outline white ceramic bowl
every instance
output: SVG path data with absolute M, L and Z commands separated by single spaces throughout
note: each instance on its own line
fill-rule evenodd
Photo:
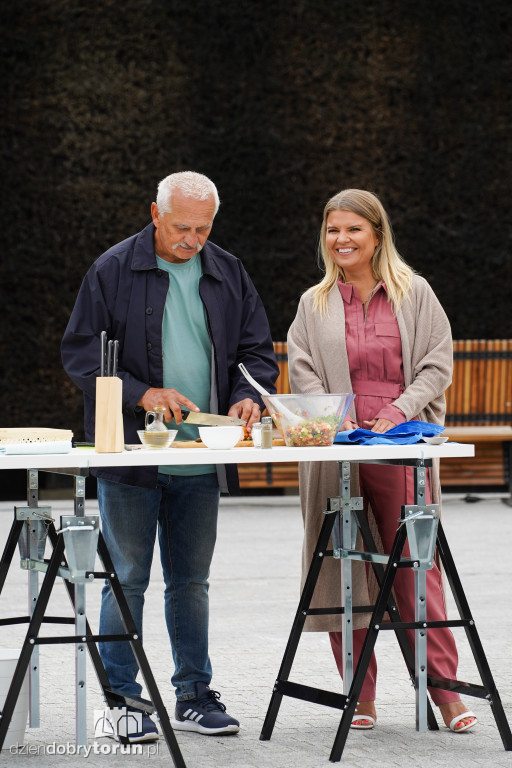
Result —
M 169 447 L 174 440 L 177 434 L 177 430 L 168 430 L 164 431 L 152 431 L 138 430 L 137 433 L 141 442 L 143 443 L 145 447 L 160 449 Z
M 243 429 L 239 426 L 208 426 L 206 427 L 199 427 L 199 435 L 203 443 L 210 449 L 226 449 L 233 448 L 239 441 L 243 439 Z

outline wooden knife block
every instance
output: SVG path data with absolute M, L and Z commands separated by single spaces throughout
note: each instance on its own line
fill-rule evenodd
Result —
M 124 433 L 122 411 L 122 380 L 116 376 L 109 377 L 97 377 L 96 382 L 95 438 L 95 451 L 102 453 L 111 453 L 124 452 Z

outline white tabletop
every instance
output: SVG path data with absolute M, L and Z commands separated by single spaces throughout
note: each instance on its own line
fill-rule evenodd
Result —
M 44 470 L 117 466 L 222 464 L 235 463 L 275 463 L 309 461 L 353 461 L 351 462 L 464 457 L 474 457 L 474 445 L 450 442 L 437 446 L 421 443 L 409 445 L 335 445 L 328 447 L 291 447 L 277 446 L 267 450 L 248 447 L 219 450 L 195 448 L 140 449 L 118 453 L 99 453 L 89 448 L 73 448 L 69 453 L 45 454 L 0 455 L 0 469 L 39 469 Z

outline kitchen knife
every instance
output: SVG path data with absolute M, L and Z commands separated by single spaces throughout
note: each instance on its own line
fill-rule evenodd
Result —
M 107 376 L 110 377 L 112 376 L 113 348 L 113 340 L 109 340 L 108 342 L 107 349 Z
M 193 424 L 207 426 L 243 426 L 247 421 L 234 417 L 226 416 L 222 415 L 198 412 L 182 411 L 183 421 L 189 424 Z
M 118 365 L 119 345 L 119 341 L 114 339 L 113 345 L 113 349 L 112 372 L 112 376 L 115 377 L 117 376 Z
M 106 363 L 107 341 L 107 335 L 106 331 L 102 331 L 100 335 L 100 345 L 101 349 L 100 356 L 100 376 L 104 378 L 106 371 Z

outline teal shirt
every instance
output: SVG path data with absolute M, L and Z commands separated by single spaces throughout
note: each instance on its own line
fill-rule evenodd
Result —
M 202 273 L 200 256 L 197 254 L 189 260 L 178 264 L 167 261 L 157 256 L 158 267 L 169 274 L 169 286 L 162 324 L 163 373 L 163 388 L 173 388 L 193 401 L 201 411 L 210 412 L 210 402 L 212 346 L 208 331 L 204 306 L 199 295 L 199 281 Z M 215 465 L 177 465 L 159 467 L 160 472 L 176 475 L 195 475 L 215 472 Z M 178 430 L 177 440 L 195 440 L 198 436 L 198 427 L 184 423 L 178 426 L 171 422 L 169 428 Z

